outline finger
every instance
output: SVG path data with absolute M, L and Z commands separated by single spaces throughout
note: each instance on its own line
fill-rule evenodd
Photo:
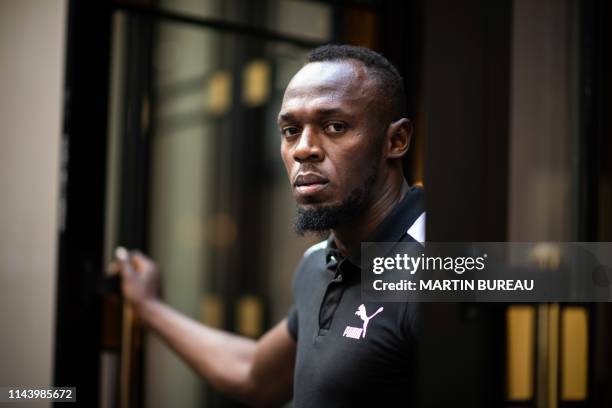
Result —
M 129 251 L 125 248 L 120 246 L 115 249 L 115 256 L 120 267 L 120 271 L 123 277 L 128 277 L 133 274 L 133 268 L 130 262 L 130 258 Z
M 110 262 L 107 267 L 106 272 L 107 276 L 113 276 L 118 275 L 121 271 L 122 266 L 120 262 L 115 260 L 115 261 Z
M 130 252 L 131 255 L 130 260 L 133 267 L 137 272 L 141 272 L 145 270 L 149 264 L 149 262 L 148 258 L 139 251 L 138 250 L 134 250 Z
M 125 247 L 119 246 L 115 249 L 115 257 L 120 261 L 124 262 L 128 262 L 129 260 L 129 252 Z

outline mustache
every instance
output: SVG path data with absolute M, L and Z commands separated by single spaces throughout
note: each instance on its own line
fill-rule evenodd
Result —
M 315 165 L 311 163 L 304 163 L 300 165 L 295 174 L 311 173 L 315 173 L 325 177 L 327 177 L 325 173 L 324 173 Z

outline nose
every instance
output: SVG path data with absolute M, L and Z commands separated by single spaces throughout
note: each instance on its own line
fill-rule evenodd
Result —
M 310 161 L 322 161 L 324 157 L 323 150 L 320 144 L 321 141 L 319 136 L 316 131 L 309 126 L 305 126 L 301 133 L 297 145 L 296 145 L 293 153 L 293 157 L 295 161 L 300 163 Z

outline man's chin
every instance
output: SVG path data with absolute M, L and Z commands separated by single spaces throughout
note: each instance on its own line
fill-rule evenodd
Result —
M 331 195 L 326 195 L 327 201 L 321 196 L 313 195 L 308 197 L 296 195 L 297 209 L 297 214 L 294 225 L 294 229 L 299 235 L 303 235 L 308 232 L 315 233 L 324 233 L 328 231 L 352 222 L 365 210 L 373 183 L 376 178 L 377 171 L 374 166 L 370 176 L 365 181 L 363 186 L 354 190 L 340 203 L 336 204 L 329 201 Z M 313 201 L 318 198 L 321 201 Z
M 298 205 L 296 217 L 294 224 L 294 228 L 297 234 L 302 236 L 307 233 L 324 234 L 337 225 L 339 218 L 338 213 L 342 208 L 327 205 L 317 204 L 310 204 L 306 205 Z

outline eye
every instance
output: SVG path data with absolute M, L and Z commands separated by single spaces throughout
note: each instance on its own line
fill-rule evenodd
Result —
M 283 127 L 281 130 L 281 136 L 285 137 L 285 138 L 297 135 L 299 132 L 299 128 L 298 128 L 294 126 L 286 126 L 288 127 Z
M 331 122 L 326 125 L 325 130 L 327 133 L 332 134 L 340 134 L 345 132 L 347 128 L 345 124 L 340 122 Z

